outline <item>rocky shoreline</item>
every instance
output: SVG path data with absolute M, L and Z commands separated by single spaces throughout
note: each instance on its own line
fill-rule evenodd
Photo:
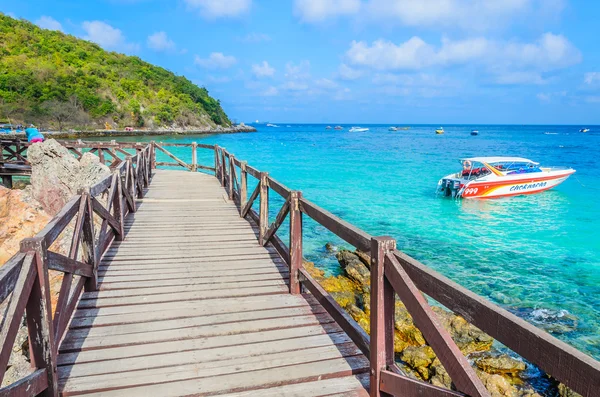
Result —
M 248 133 L 257 131 L 255 127 L 249 126 L 242 123 L 238 125 L 229 127 L 216 126 L 216 128 L 200 129 L 165 128 L 148 130 L 134 130 L 130 131 L 120 130 L 115 130 L 69 131 L 46 131 L 42 132 L 46 138 L 63 139 L 73 139 L 103 137 L 122 137 L 178 135 L 197 135 L 220 134 Z M 8 134 L 0 134 L 0 138 L 15 138 L 26 139 L 25 133 L 10 133 Z
M 467 322 L 464 318 L 438 306 L 432 306 L 442 325 L 450 334 L 462 353 L 468 358 L 477 374 L 493 397 L 540 397 L 544 396 L 561 397 L 575 397 L 580 396 L 558 383 L 531 364 L 510 353 L 490 336 Z M 328 243 L 325 248 L 330 254 L 334 254 L 343 272 L 341 276 L 328 276 L 311 262 L 305 262 L 304 266 L 309 272 L 337 302 L 368 334 L 370 330 L 370 256 L 363 252 L 340 249 Z M 454 389 L 451 379 L 420 331 L 414 324 L 411 316 L 402 302 L 398 299 L 395 304 L 395 327 L 394 344 L 397 363 L 408 376 L 448 389 Z

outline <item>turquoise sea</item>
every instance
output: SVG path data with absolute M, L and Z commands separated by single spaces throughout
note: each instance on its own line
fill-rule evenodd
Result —
M 391 235 L 397 239 L 399 248 L 458 283 L 495 302 L 600 360 L 600 186 L 600 126 L 517 126 L 445 125 L 445 135 L 435 135 L 436 125 L 414 125 L 408 130 L 388 131 L 388 125 L 361 125 L 371 130 L 364 133 L 350 133 L 348 124 L 343 131 L 326 130 L 324 125 L 283 123 L 277 128 L 258 125 L 258 132 L 249 134 L 156 137 L 156 141 L 189 142 L 194 141 L 219 145 L 293 189 L 301 190 L 305 197 L 373 235 Z M 576 175 L 555 189 L 541 194 L 491 200 L 454 200 L 436 196 L 436 184 L 440 178 L 460 168 L 459 157 L 491 155 L 522 156 L 547 165 L 571 166 L 577 170 Z M 328 241 L 343 248 L 344 244 L 319 225 L 306 221 L 305 226 L 305 256 L 333 274 L 340 271 L 334 256 L 323 248 Z M 189 149 L 173 148 L 176 155 L 187 161 L 191 158 Z M 200 151 L 200 162 L 213 163 L 213 153 Z M 274 218 L 281 201 L 271 197 L 271 211 Z M 582 127 L 591 128 L 589 133 L 577 132 Z M 479 136 L 470 136 L 471 129 L 479 130 Z

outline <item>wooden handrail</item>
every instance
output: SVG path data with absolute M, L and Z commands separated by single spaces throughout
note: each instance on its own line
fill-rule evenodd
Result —
M 380 267 L 371 265 L 372 276 L 377 280 L 382 279 L 388 291 L 379 305 L 371 303 L 371 316 L 382 316 L 380 323 L 376 317 L 371 317 L 371 327 L 377 328 L 379 323 L 383 326 L 375 342 L 365 335 L 367 343 L 375 344 L 377 351 L 365 348 L 365 354 L 371 351 L 371 359 L 376 361 L 374 371 L 376 378 L 371 384 L 372 389 L 378 390 L 376 396 L 387 394 L 402 396 L 464 396 L 460 393 L 438 388 L 434 386 L 408 378 L 399 372 L 393 360 L 394 355 L 389 343 L 393 335 L 393 325 L 390 321 L 390 291 L 401 292 L 401 298 L 457 387 L 473 397 L 490 395 L 445 330 L 441 329 L 433 319 L 434 314 L 418 291 L 426 294 L 481 329 L 584 397 L 593 397 L 600 388 L 600 363 L 592 358 L 435 272 L 414 259 L 392 247 L 380 259 Z M 217 147 L 214 153 L 219 153 L 223 172 L 224 186 L 228 185 L 226 178 L 230 172 L 224 165 L 226 159 L 233 158 L 233 164 L 240 168 L 241 178 L 249 174 L 258 179 L 259 183 L 247 201 L 242 201 L 243 196 L 247 194 L 246 182 L 237 191 L 233 187 L 233 196 L 240 198 L 240 216 L 257 223 L 259 227 L 259 244 L 271 243 L 290 268 L 290 290 L 295 289 L 293 285 L 294 273 L 299 279 L 299 283 L 310 291 L 336 320 L 360 348 L 363 343 L 358 324 L 341 316 L 343 311 L 325 290 L 317 288 L 317 282 L 298 264 L 298 248 L 292 256 L 293 241 L 288 248 L 279 238 L 276 230 L 281 222 L 286 205 L 280 209 L 275 221 L 269 228 L 262 228 L 267 224 L 268 202 L 268 190 L 272 190 L 288 201 L 293 191 L 261 171 L 234 157 L 226 151 Z M 305 214 L 343 240 L 360 250 L 371 254 L 371 258 L 377 258 L 378 252 L 372 245 L 372 236 L 299 195 L 298 208 L 300 214 Z M 254 212 L 252 205 L 258 196 L 265 196 L 263 214 Z M 372 300 L 379 293 L 376 287 L 371 293 Z M 290 229 L 290 237 L 299 234 Z
M 0 390 L 0 395 L 36 395 L 45 391 L 45 395 L 58 396 L 58 388 L 56 368 L 58 345 L 63 336 L 83 289 L 90 291 L 97 290 L 97 277 L 100 260 L 114 238 L 122 238 L 124 234 L 123 217 L 135 208 L 135 199 L 141 196 L 151 177 L 152 147 L 137 145 L 138 153 L 116 163 L 112 174 L 71 199 L 35 237 L 21 241 L 21 252 L 13 256 L 0 270 L 0 304 L 10 296 L 8 307 L 0 332 L 0 383 L 3 378 L 9 356 L 25 310 L 27 314 L 27 324 L 30 338 L 31 361 L 37 369 L 30 375 Z M 49 248 L 73 219 L 76 219 L 68 256 L 53 252 Z M 48 269 L 64 273 L 54 317 L 51 312 Z M 94 213 L 102 219 L 99 235 L 94 235 Z M 105 152 L 117 159 L 115 152 L 95 146 L 99 154 Z M 107 206 L 103 205 L 97 197 L 107 192 Z

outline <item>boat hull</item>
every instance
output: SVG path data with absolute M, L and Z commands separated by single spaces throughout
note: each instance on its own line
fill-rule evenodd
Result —
M 560 172 L 540 173 L 546 175 L 530 176 L 521 176 L 506 180 L 498 181 L 474 181 L 466 185 L 461 195 L 462 198 L 497 198 L 533 194 L 545 191 L 559 185 L 575 172 L 573 169 Z

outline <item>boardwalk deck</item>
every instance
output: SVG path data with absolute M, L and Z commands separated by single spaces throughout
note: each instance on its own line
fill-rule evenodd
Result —
M 367 396 L 369 361 L 311 295 L 290 295 L 288 291 L 289 269 L 269 244 L 263 248 L 257 242 L 257 228 L 242 218 L 215 178 L 204 174 L 157 170 L 151 185 L 137 211 L 125 219 L 127 235 L 123 242 L 114 242 L 99 266 L 99 291 L 83 294 L 61 346 L 58 361 L 59 386 L 63 395 L 154 396 L 206 395 L 247 396 Z

